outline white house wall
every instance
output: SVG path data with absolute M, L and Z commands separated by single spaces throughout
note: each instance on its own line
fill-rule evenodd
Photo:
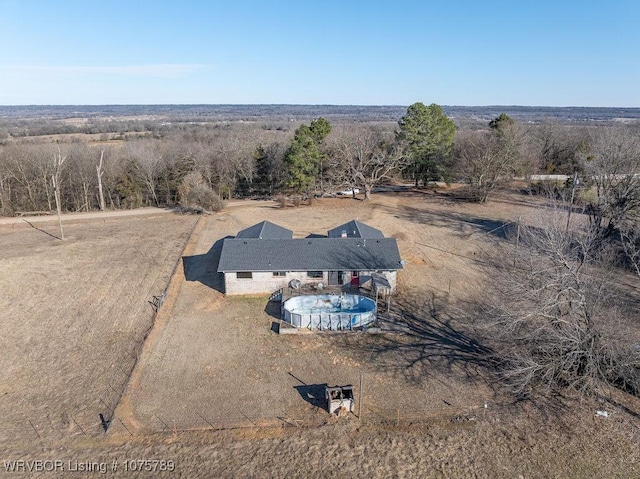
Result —
M 322 278 L 307 278 L 307 272 L 289 272 L 284 276 L 273 276 L 273 272 L 252 272 L 252 278 L 237 278 L 235 272 L 224 273 L 225 279 L 225 294 L 232 295 L 255 294 L 269 294 L 281 288 L 288 287 L 291 280 L 298 279 L 304 284 L 324 282 L 325 286 L 327 283 L 328 273 L 324 272 Z
M 287 272 L 285 276 L 273 276 L 273 272 L 252 272 L 252 278 L 237 278 L 236 272 L 229 272 L 224 274 L 225 280 L 225 294 L 232 295 L 267 294 L 272 293 L 281 288 L 286 288 L 293 279 L 298 279 L 304 284 L 311 284 L 321 282 L 328 286 L 328 272 L 323 272 L 323 278 L 308 278 L 306 270 L 305 272 Z M 383 271 L 379 273 L 385 276 L 393 290 L 395 290 L 397 281 L 397 271 Z M 359 283 L 360 287 L 371 287 L 371 272 L 364 272 L 360 272 Z M 345 272 L 344 281 L 347 285 L 351 279 L 351 272 Z

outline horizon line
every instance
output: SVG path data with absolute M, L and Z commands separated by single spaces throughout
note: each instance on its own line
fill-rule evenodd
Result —
M 325 107 L 400 107 L 405 108 L 411 105 L 395 104 L 391 103 L 387 104 L 362 104 L 318 103 L 106 103 L 102 104 L 98 103 L 53 103 L 49 104 L 31 103 L 22 103 L 20 104 L 0 104 L 0 108 L 17 107 L 130 107 L 153 106 L 173 106 L 177 107 L 184 106 L 264 106 L 289 107 L 302 106 Z M 468 108 L 540 108 L 544 109 L 559 108 L 609 109 L 613 108 L 626 109 L 640 109 L 640 106 L 622 106 L 618 105 L 604 106 L 564 105 L 560 106 L 546 105 L 504 104 L 467 105 L 445 104 L 437 104 L 441 107 Z

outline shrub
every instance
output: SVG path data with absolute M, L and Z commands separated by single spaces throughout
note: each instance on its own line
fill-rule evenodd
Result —
M 190 172 L 185 177 L 179 190 L 180 199 L 183 206 L 192 207 L 197 207 L 203 210 L 212 212 L 219 211 L 224 208 L 225 203 L 205 182 L 200 173 L 194 172 Z
M 223 209 L 225 205 L 225 203 L 212 189 L 205 185 L 200 185 L 190 190 L 189 194 L 187 198 L 190 206 L 196 206 L 201 208 L 206 211 L 213 212 L 219 211 Z

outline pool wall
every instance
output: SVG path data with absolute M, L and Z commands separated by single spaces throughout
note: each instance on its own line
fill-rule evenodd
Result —
M 283 303 L 283 320 L 298 328 L 329 330 L 349 330 L 367 325 L 376 319 L 376 306 L 374 301 L 366 297 L 358 295 L 334 295 L 304 295 L 291 298 Z

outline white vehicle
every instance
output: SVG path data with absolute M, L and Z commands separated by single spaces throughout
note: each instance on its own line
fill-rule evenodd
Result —
M 357 188 L 353 188 L 349 189 L 343 190 L 336 192 L 336 195 L 341 196 L 354 196 L 359 193 L 360 193 L 360 190 Z

